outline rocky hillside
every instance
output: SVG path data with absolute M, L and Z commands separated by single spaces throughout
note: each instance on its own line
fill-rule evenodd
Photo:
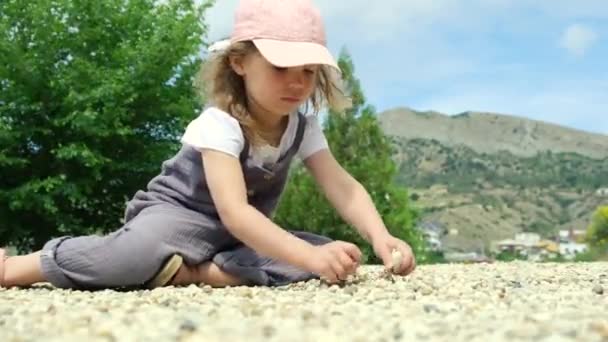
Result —
M 421 113 L 408 110 L 394 110 L 380 114 L 380 121 L 384 130 L 395 139 L 396 152 L 395 158 L 400 168 L 399 181 L 410 188 L 414 202 L 423 211 L 422 222 L 434 222 L 445 229 L 444 244 L 448 249 L 466 251 L 490 249 L 493 241 L 512 237 L 516 232 L 527 231 L 537 232 L 549 239 L 561 229 L 585 229 L 597 205 L 608 203 L 608 198 L 597 195 L 597 189 L 608 186 L 608 136 L 588 133 L 551 124 L 498 114 L 467 113 L 452 117 L 437 113 Z
M 383 127 L 388 134 L 401 137 L 436 140 L 448 146 L 464 145 L 480 153 L 495 153 L 503 150 L 508 151 L 518 156 L 533 156 L 540 152 L 549 150 L 555 152 L 571 152 L 594 158 L 603 158 L 608 157 L 608 136 L 585 132 L 548 123 L 513 116 L 489 113 L 467 112 L 454 116 L 450 116 L 434 112 L 418 112 L 405 108 L 387 111 L 381 114 Z

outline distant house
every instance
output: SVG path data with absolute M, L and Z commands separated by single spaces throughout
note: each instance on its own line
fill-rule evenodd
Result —
M 523 252 L 523 254 L 529 254 L 529 252 L 539 252 L 544 249 L 548 252 L 558 252 L 557 243 L 549 240 L 545 240 L 541 239 L 540 235 L 536 233 L 523 232 L 516 234 L 514 239 L 508 239 L 497 242 L 497 245 L 500 251 L 516 251 Z
M 563 258 L 569 259 L 573 259 L 577 254 L 585 252 L 588 248 L 586 244 L 579 243 L 573 242 L 564 242 L 566 243 L 561 243 L 559 244 L 560 254 L 565 257 Z
M 570 229 L 568 230 L 560 230 L 558 239 L 560 243 L 579 242 L 583 242 L 586 234 L 586 230 L 580 230 Z
M 497 246 L 499 251 L 509 251 L 513 252 L 518 251 L 524 251 L 531 248 L 535 247 L 541 239 L 539 234 L 535 233 L 525 233 L 517 233 L 514 239 L 507 239 L 498 241 Z
M 527 232 L 523 232 L 521 233 L 517 233 L 515 236 L 515 240 L 523 243 L 526 245 L 532 246 L 538 243 L 541 239 L 540 235 L 536 233 Z
M 596 195 L 602 197 L 608 197 L 608 188 L 600 188 L 596 190 Z
M 560 251 L 560 245 L 553 241 L 549 240 L 542 240 L 537 243 L 537 247 L 542 250 L 546 251 L 548 253 L 559 253 Z
M 440 239 L 440 237 L 438 233 L 433 231 L 425 231 L 427 232 L 423 232 L 423 234 L 429 246 L 429 249 L 433 251 L 438 251 L 442 250 L 442 243 Z
M 560 255 L 567 259 L 571 260 L 578 254 L 587 251 L 588 247 L 582 242 L 585 235 L 585 230 L 579 230 L 569 229 L 569 230 L 560 230 L 559 235 L 555 241 L 547 240 L 542 240 L 538 234 L 534 233 L 517 233 L 514 239 L 507 239 L 499 241 L 495 244 L 497 252 L 509 251 L 524 256 L 531 261 L 538 261 L 548 257 L 554 257 Z
M 442 247 L 441 236 L 445 235 L 445 228 L 440 223 L 436 222 L 423 222 L 419 227 L 423 235 L 429 246 L 429 249 L 433 251 L 441 251 Z
M 538 261 L 548 257 L 555 257 L 560 251 L 559 245 L 554 241 L 541 239 L 539 234 L 535 233 L 525 233 L 517 233 L 514 239 L 507 239 L 500 241 L 496 244 L 498 251 L 502 252 L 506 251 L 519 254 L 519 255 L 524 256 L 531 261 Z
M 587 251 L 588 247 L 584 242 L 584 239 L 586 234 L 586 230 L 578 230 L 571 229 L 567 230 L 560 230 L 559 235 L 559 245 L 560 253 L 564 258 L 568 259 L 572 259 L 578 254 Z

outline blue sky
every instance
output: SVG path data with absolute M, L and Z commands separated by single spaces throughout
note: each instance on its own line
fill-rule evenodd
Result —
M 447 114 L 455 114 L 469 110 L 494 112 L 531 118 L 593 132 L 608 134 L 608 0 L 386 0 L 374 2 L 359 0 L 315 0 L 325 20 L 330 49 L 336 57 L 343 46 L 350 52 L 369 103 L 381 111 L 398 107 L 408 107 L 418 111 L 434 110 Z M 216 5 L 207 12 L 211 41 L 229 35 L 237 0 L 217 0 Z

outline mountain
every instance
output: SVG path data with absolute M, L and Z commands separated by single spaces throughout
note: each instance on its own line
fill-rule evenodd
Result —
M 513 116 L 489 113 L 467 112 L 452 116 L 445 115 L 437 112 L 418 112 L 405 108 L 401 108 L 387 111 L 381 114 L 382 126 L 387 134 L 402 137 L 436 140 L 448 146 L 465 145 L 480 153 L 495 153 L 503 150 L 508 151 L 518 156 L 533 156 L 540 152 L 549 150 L 555 153 L 564 152 L 571 152 L 594 158 L 608 158 L 608 136 L 599 134 L 590 133 L 549 123 Z
M 450 116 L 435 112 L 418 112 L 405 108 L 379 113 L 379 121 L 384 131 L 395 140 L 395 158 L 399 168 L 398 181 L 410 188 L 413 203 L 421 210 L 423 223 L 433 223 L 444 228 L 443 244 L 447 249 L 461 251 L 490 250 L 494 241 L 513 237 L 516 232 L 536 232 L 547 238 L 553 238 L 561 229 L 586 229 L 593 213 L 598 206 L 608 202 L 608 198 L 601 196 L 596 190 L 608 186 L 608 136 L 589 133 L 552 124 L 508 115 L 471 112 Z

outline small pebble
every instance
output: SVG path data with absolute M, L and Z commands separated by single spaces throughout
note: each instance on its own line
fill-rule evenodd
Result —
M 602 295 L 604 292 L 604 290 L 602 286 L 598 284 L 599 285 L 595 285 L 592 290 L 593 290 L 593 292 L 599 295 Z
M 391 254 L 392 260 L 392 271 L 395 272 L 398 270 L 402 262 L 403 256 L 401 252 L 399 250 L 395 249 L 393 249 Z
M 180 330 L 187 331 L 195 331 L 197 328 L 197 324 L 190 320 L 186 320 L 182 322 L 180 326 Z
M 425 304 L 423 307 L 425 312 L 430 313 L 436 313 L 440 312 L 439 308 L 436 305 L 432 304 Z

